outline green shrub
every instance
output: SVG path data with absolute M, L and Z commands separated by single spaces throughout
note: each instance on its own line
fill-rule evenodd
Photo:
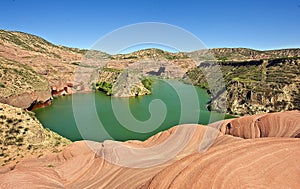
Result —
M 16 142 L 23 142 L 23 138 L 24 137 L 20 136 L 16 138 Z
M 8 123 L 13 123 L 13 119 L 11 118 L 9 118 L 5 121 Z
M 151 91 L 151 87 L 153 83 L 153 81 L 152 80 L 148 78 L 143 78 L 145 79 L 141 79 L 143 80 L 141 81 L 145 88 L 149 90 L 150 91 Z
M 101 82 L 97 82 L 95 85 L 96 89 L 100 91 L 104 92 L 108 95 L 111 95 L 112 93 L 112 87 L 113 87 L 112 83 L 107 82 L 103 81 Z
M 51 164 L 48 164 L 49 169 L 50 168 L 53 168 L 55 166 Z

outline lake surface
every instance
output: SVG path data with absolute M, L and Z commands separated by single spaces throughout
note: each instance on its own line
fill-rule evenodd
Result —
M 107 139 L 122 141 L 135 139 L 144 140 L 157 133 L 182 123 L 194 123 L 207 124 L 224 118 L 224 114 L 209 112 L 206 107 L 206 103 L 210 100 L 210 96 L 207 94 L 206 90 L 176 81 L 166 80 L 156 80 L 152 86 L 152 94 L 150 95 L 126 98 L 119 98 L 108 96 L 100 92 L 93 92 L 86 94 L 77 94 L 55 98 L 51 106 L 35 110 L 36 116 L 45 127 L 73 141 L 85 139 L 102 142 Z

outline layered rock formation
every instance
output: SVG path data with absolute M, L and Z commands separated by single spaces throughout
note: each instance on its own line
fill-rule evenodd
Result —
M 212 101 L 211 105 L 215 110 L 222 109 L 218 103 L 226 100 L 226 109 L 223 108 L 223 111 L 231 114 L 243 115 L 292 110 L 300 110 L 300 61 L 299 50 L 292 50 L 262 51 L 253 51 L 253 58 L 271 58 L 269 59 L 264 59 L 248 60 L 242 61 L 246 56 L 240 57 L 236 54 L 232 55 L 233 60 L 221 60 L 217 62 L 222 73 L 216 80 L 224 79 L 226 87 L 227 94 L 218 93 L 214 98 L 221 96 L 220 101 Z M 193 84 L 210 89 L 212 87 L 207 84 L 207 79 L 216 76 L 214 75 L 212 76 L 204 72 L 209 72 L 205 62 L 198 67 L 189 71 L 187 74 L 192 81 Z M 293 56 L 294 57 L 276 58 L 277 56 Z M 237 60 L 238 56 L 242 60 Z M 222 53 L 223 51 L 218 52 Z
M 121 143 L 110 141 L 99 143 L 88 141 L 75 142 L 60 153 L 43 158 L 24 161 L 20 163 L 11 170 L 2 169 L 0 176 L 0 188 L 15 188 L 19 187 L 42 188 L 219 188 L 300 188 L 300 169 L 299 165 L 300 143 L 299 135 L 300 131 L 300 111 L 292 111 L 283 113 L 269 114 L 240 118 L 214 123 L 207 127 L 199 125 L 181 125 L 155 135 L 144 142 L 132 141 Z
M 257 70 L 252 72 L 248 71 L 245 71 L 244 78 L 237 76 L 227 83 L 227 88 L 229 93 L 228 96 L 228 108 L 230 111 L 241 115 L 246 114 L 254 114 L 266 112 L 272 112 L 281 110 L 287 110 L 300 109 L 300 58 L 288 58 L 284 59 L 279 59 L 265 60 L 259 65 L 248 65 L 246 69 L 251 70 L 255 66 Z

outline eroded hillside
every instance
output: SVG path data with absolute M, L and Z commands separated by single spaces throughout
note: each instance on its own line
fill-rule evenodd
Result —
M 51 89 L 49 83 L 47 79 L 41 75 L 36 73 L 33 69 L 25 64 L 21 64 L 17 62 L 0 57 L 0 102 L 23 108 L 29 108 L 36 104 L 40 102 L 45 102 L 51 100 L 52 96 L 51 95 Z
M 288 110 L 300 110 L 300 50 L 298 49 L 266 51 L 252 51 L 249 49 L 241 49 L 240 54 L 237 48 L 233 54 L 225 59 L 219 60 L 217 62 L 222 72 L 222 77 L 224 78 L 226 86 L 226 98 L 222 99 L 226 102 L 226 112 L 228 113 L 241 115 L 262 113 L 267 112 L 274 112 Z M 199 67 L 190 70 L 187 74 L 194 84 L 202 87 L 209 88 L 207 81 L 208 75 L 203 74 L 207 68 L 204 61 Z M 212 101 L 211 108 L 219 110 L 218 101 Z M 215 50 L 218 57 L 225 51 L 220 49 Z M 233 58 L 231 60 L 227 58 Z
M 35 71 L 35 72 L 44 77 L 49 81 L 51 87 L 53 87 L 59 90 L 63 88 L 68 86 L 67 83 L 72 83 L 74 79 L 74 74 L 76 67 L 76 63 L 80 62 L 82 57 L 86 50 L 82 50 L 75 48 L 69 48 L 55 45 L 37 36 L 20 32 L 15 32 L 0 30 L 0 49 L 1 65 L 3 60 L 7 60 L 26 65 Z
M 2 166 L 8 164 L 13 165 L 18 162 L 25 157 L 41 157 L 48 153 L 53 152 L 58 152 L 66 146 L 71 143 L 70 141 L 53 132 L 48 129 L 43 128 L 41 124 L 34 115 L 34 113 L 10 106 L 10 105 L 0 103 L 0 165 Z
M 175 79 L 189 78 L 193 84 L 208 89 L 212 95 L 212 100 L 208 108 L 220 110 L 222 100 L 227 106 L 221 110 L 228 113 L 240 115 L 268 112 L 300 109 L 299 68 L 300 49 L 286 49 L 262 51 L 244 48 L 218 48 L 185 53 L 186 52 L 172 53 L 157 49 L 146 49 L 127 54 L 110 55 L 105 53 L 93 50 L 83 50 L 54 45 L 39 37 L 25 33 L 0 30 L 0 44 L 1 78 L 0 82 L 1 102 L 8 103 L 18 107 L 27 108 L 39 101 L 46 101 L 50 99 L 49 92 L 45 92 L 33 94 L 32 91 L 45 91 L 50 85 L 52 95 L 63 95 L 85 90 L 98 89 L 110 95 L 125 97 L 130 96 L 143 95 L 151 93 L 151 87 L 148 82 L 146 87 L 145 82 L 151 77 Z M 220 82 L 214 83 L 217 87 L 208 86 L 207 78 L 219 76 L 213 72 L 204 74 L 212 62 L 217 63 L 222 73 L 221 78 L 216 78 L 216 82 L 224 78 L 226 89 L 221 88 Z M 23 97 L 24 103 L 14 96 Z M 215 92 L 213 88 L 219 88 Z M 45 78 L 49 83 L 45 82 Z

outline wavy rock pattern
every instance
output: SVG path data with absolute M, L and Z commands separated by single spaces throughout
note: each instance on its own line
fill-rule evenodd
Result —
M 111 141 L 100 143 L 89 141 L 75 142 L 60 153 L 51 155 L 45 158 L 25 160 L 10 170 L 0 170 L 0 188 L 105 188 L 230 188 L 300 188 L 300 139 L 295 137 L 299 137 L 300 129 L 300 111 L 288 112 L 251 116 L 214 123 L 207 127 L 199 125 L 183 125 L 174 127 L 166 131 L 157 134 L 143 142 L 137 141 L 129 141 L 122 143 Z M 210 139 L 206 146 L 211 146 L 204 151 L 198 152 L 204 140 Z M 148 149 L 152 149 L 143 154 L 136 153 Z M 127 162 L 127 166 L 120 166 L 123 161 Z M 160 159 L 167 159 L 168 160 L 158 164 Z M 178 145 L 180 150 L 173 152 Z M 154 148 L 161 144 L 163 148 Z M 212 127 L 219 127 L 219 131 Z

